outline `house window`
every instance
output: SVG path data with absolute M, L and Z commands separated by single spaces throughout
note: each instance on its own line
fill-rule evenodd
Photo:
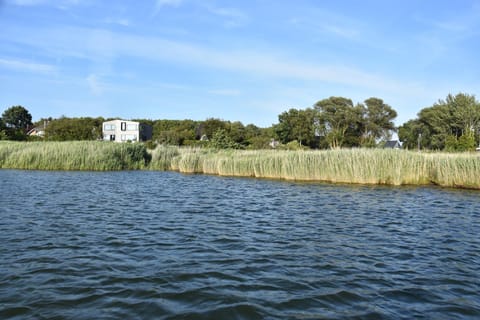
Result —
M 130 131 L 134 131 L 138 130 L 137 128 L 137 124 L 128 124 L 127 126 L 127 130 Z
M 104 126 L 104 130 L 107 131 L 111 130 L 115 130 L 115 125 L 113 124 L 105 124 Z
M 121 131 L 126 131 L 126 126 L 127 126 L 126 122 L 121 122 Z
M 126 140 L 129 141 L 135 141 L 137 140 L 137 136 L 132 134 L 128 134 L 127 136 L 126 134 Z
M 137 136 L 132 134 L 122 134 L 121 137 L 121 141 L 137 141 Z

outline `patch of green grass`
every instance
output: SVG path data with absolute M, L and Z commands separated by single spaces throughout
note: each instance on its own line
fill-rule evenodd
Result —
M 16 142 L 2 141 L 0 144 L 0 168 L 44 170 L 87 170 L 96 171 L 144 169 L 148 164 L 150 157 L 145 148 L 142 144 L 125 144 L 102 142 L 83 141 L 63 142 Z

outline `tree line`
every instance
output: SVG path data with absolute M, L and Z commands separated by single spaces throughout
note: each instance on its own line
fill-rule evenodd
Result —
M 474 150 L 479 141 L 480 129 L 480 104 L 473 95 L 461 93 L 455 95 L 449 94 L 445 100 L 440 100 L 429 107 L 422 109 L 415 118 L 397 128 L 393 123 L 398 113 L 380 98 L 373 97 L 355 105 L 352 100 L 344 97 L 331 97 L 316 102 L 312 107 L 301 109 L 292 108 L 278 115 L 278 123 L 266 128 L 258 127 L 252 124 L 245 125 L 238 121 L 231 122 L 215 118 L 210 118 L 203 121 L 187 120 L 163 120 L 133 119 L 153 126 L 153 139 L 154 143 L 183 146 L 208 146 L 217 148 L 256 149 L 268 148 L 272 146 L 291 149 L 306 148 L 323 148 L 381 147 L 396 131 L 404 148 L 455 151 Z M 21 106 L 15 106 L 6 110 L 0 119 L 0 139 L 23 140 L 41 139 L 25 135 L 33 127 L 44 127 L 44 139 L 54 141 L 81 140 L 102 140 L 102 123 L 110 119 L 85 117 L 79 118 L 60 117 L 56 119 L 44 118 L 33 124 L 29 111 Z
M 429 107 L 423 109 L 418 113 L 417 118 L 409 121 L 400 126 L 398 130 L 399 139 L 403 142 L 403 147 L 411 149 L 418 148 L 422 149 L 456 151 L 465 151 L 474 150 L 479 143 L 480 127 L 480 103 L 476 100 L 475 96 L 463 93 L 455 95 L 449 94 L 445 100 L 440 100 Z

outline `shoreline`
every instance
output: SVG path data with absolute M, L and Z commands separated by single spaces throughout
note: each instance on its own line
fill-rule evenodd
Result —
M 89 141 L 55 142 L 22 142 L 0 141 L 0 169 L 12 169 L 74 171 L 116 171 L 129 170 L 176 171 L 182 173 L 207 174 L 220 176 L 261 178 L 290 181 L 368 185 L 415 186 L 438 186 L 459 189 L 480 190 L 480 155 L 475 153 L 459 153 L 421 152 L 402 150 L 380 149 L 351 149 L 294 151 L 270 150 L 218 150 L 169 146 L 159 146 L 153 150 L 147 150 L 143 144 L 123 144 Z

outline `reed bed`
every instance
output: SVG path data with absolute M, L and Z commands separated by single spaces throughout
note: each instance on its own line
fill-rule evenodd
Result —
M 0 144 L 0 168 L 19 169 L 48 170 L 82 170 L 99 171 L 143 169 L 147 166 L 150 156 L 147 152 L 145 146 L 138 144 L 123 144 L 100 142 L 86 141 L 64 142 L 18 142 L 2 141 Z
M 476 153 L 422 153 L 413 151 L 381 149 L 350 149 L 311 151 L 261 150 L 216 150 L 197 148 L 183 148 L 168 146 L 160 146 L 148 152 L 143 144 L 123 144 L 103 142 L 18 142 L 0 141 L 0 168 L 51 170 L 92 170 L 96 171 L 144 169 L 153 170 L 171 170 L 187 173 L 201 173 L 225 176 L 234 176 L 307 181 L 319 181 L 339 183 L 375 184 L 396 185 L 424 185 L 433 184 L 446 187 L 480 189 L 480 155 Z
M 425 185 L 432 184 L 449 187 L 480 189 L 480 155 L 473 153 L 450 154 L 446 153 L 421 153 L 413 151 L 381 149 L 351 149 L 308 151 L 282 151 L 268 150 L 246 151 L 231 150 L 213 151 L 208 149 L 182 148 L 177 148 L 177 153 L 171 153 L 170 166 L 166 165 L 169 161 L 163 160 L 163 166 L 165 170 L 174 170 L 186 173 L 202 173 L 226 176 L 237 176 L 304 181 L 319 181 L 339 183 L 375 184 L 394 185 Z M 151 167 L 155 165 L 155 159 L 159 156 L 153 156 Z

